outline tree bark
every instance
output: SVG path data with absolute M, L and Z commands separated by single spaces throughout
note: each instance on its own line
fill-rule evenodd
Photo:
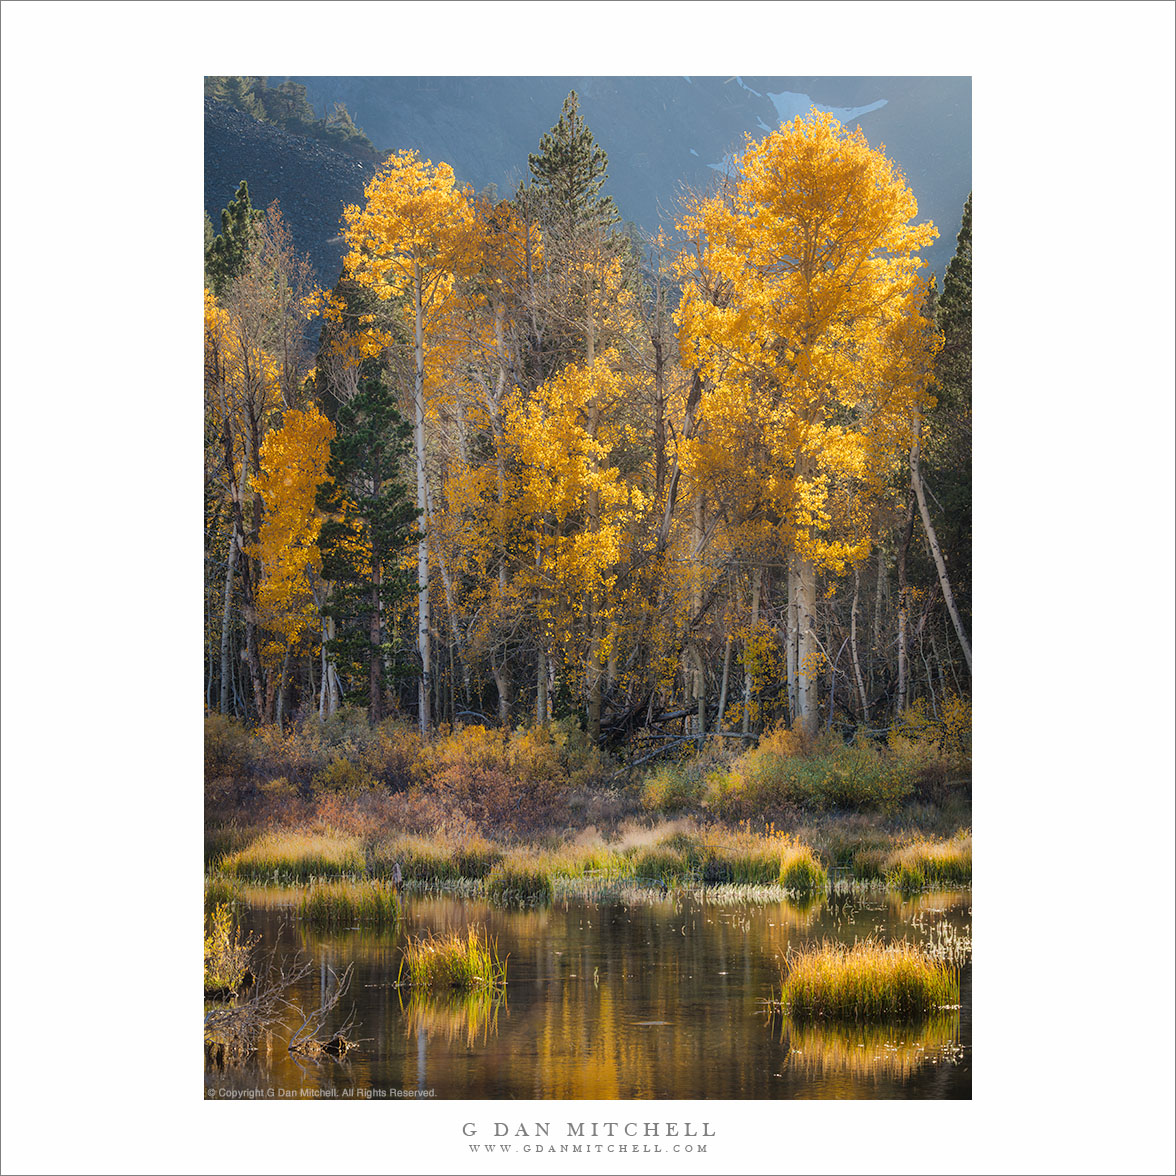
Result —
M 812 562 L 797 555 L 793 557 L 796 568 L 798 633 L 797 638 L 797 693 L 798 715 L 802 730 L 808 735 L 814 736 L 819 728 L 818 697 L 818 676 L 817 672 L 818 650 L 815 632 L 816 620 L 816 569 Z
M 233 585 L 237 554 L 236 534 L 234 528 L 230 526 L 229 548 L 225 581 L 221 639 L 221 668 L 219 710 L 221 715 L 227 715 L 229 711 L 229 698 L 232 677 L 230 632 Z
M 418 508 L 422 537 L 418 544 L 418 621 L 417 642 L 421 668 L 418 695 L 419 730 L 422 737 L 427 739 L 431 725 L 430 702 L 432 679 L 429 634 L 430 612 L 428 573 L 429 555 L 426 529 L 427 507 L 427 491 L 425 457 L 425 427 L 422 280 L 419 262 L 414 261 L 414 332 L 415 354 L 414 411 L 415 422 L 414 439 Z
M 869 706 L 859 658 L 857 636 L 857 611 L 860 592 L 860 576 L 859 571 L 855 566 L 854 571 L 854 592 L 851 609 L 850 647 L 863 722 L 869 722 Z
M 936 566 L 941 589 L 970 673 L 972 668 L 971 649 L 955 604 L 942 552 L 930 517 L 920 472 L 921 418 L 916 408 L 914 424 L 914 437 L 910 453 L 911 482 L 917 499 L 920 515 Z
M 718 709 L 718 716 L 716 722 L 716 731 L 721 733 L 724 725 L 724 718 L 728 693 L 733 638 L 729 632 L 726 637 Z
M 915 504 L 913 495 L 909 501 L 898 553 L 897 574 L 899 592 L 898 607 L 898 648 L 897 652 L 898 678 L 895 706 L 895 716 L 899 717 L 906 710 L 909 672 L 907 656 L 909 593 L 906 577 L 906 561 L 913 530 Z
M 742 734 L 749 735 L 751 730 L 752 677 L 748 663 L 748 641 L 744 640 L 744 680 L 743 701 Z M 758 624 L 759 614 L 762 570 L 757 565 L 752 572 L 752 588 L 750 632 L 753 633 Z

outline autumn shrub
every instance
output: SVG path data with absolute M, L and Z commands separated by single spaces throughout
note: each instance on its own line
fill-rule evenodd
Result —
M 262 834 L 246 847 L 226 857 L 221 864 L 221 870 L 228 875 L 256 881 L 306 882 L 314 878 L 325 878 L 364 874 L 365 862 L 362 842 L 357 837 L 295 830 L 271 830 Z
M 304 893 L 299 903 L 299 916 L 314 927 L 364 926 L 378 930 L 395 929 L 400 919 L 400 904 L 396 891 L 388 884 L 374 881 L 358 882 L 341 880 L 315 884 Z
M 235 719 L 217 714 L 207 714 L 204 723 L 204 769 L 206 781 L 224 777 L 238 779 L 251 774 L 253 761 L 252 741 L 248 729 Z
M 853 1021 L 922 1017 L 941 1007 L 959 1004 L 959 971 L 946 962 L 929 957 L 920 948 L 904 941 L 886 945 L 873 938 L 849 946 L 828 941 L 789 957 L 781 988 L 780 1002 L 790 1015 L 800 1020 L 816 1017 Z
M 715 789 L 726 793 L 726 809 L 734 809 L 732 798 L 737 795 L 740 809 L 758 813 L 789 806 L 822 811 L 833 809 L 891 811 L 912 794 L 912 776 L 907 763 L 863 740 L 847 745 L 834 735 L 826 734 L 806 742 L 795 732 L 780 728 L 765 735 L 757 747 L 744 753 L 731 769 L 731 778 Z
M 927 698 L 919 698 L 904 711 L 889 733 L 886 745 L 891 756 L 905 765 L 912 780 L 915 794 L 922 799 L 941 803 L 951 795 L 952 787 L 967 783 L 970 778 L 971 762 L 971 704 L 969 698 L 948 694 L 933 712 Z
M 566 760 L 562 759 L 559 741 L 541 727 L 509 734 L 475 725 L 439 737 L 423 750 L 416 769 L 419 777 L 447 803 L 454 805 L 483 826 L 515 831 L 553 824 L 560 814 L 560 800 L 570 784 Z
M 648 811 L 671 815 L 696 806 L 702 800 L 705 793 L 705 781 L 686 764 L 663 764 L 654 769 L 643 784 L 641 799 L 642 807 Z
M 382 786 L 394 791 L 406 789 L 412 784 L 423 745 L 418 732 L 398 720 L 387 720 L 369 732 L 358 748 L 358 764 Z
M 343 758 L 336 758 L 312 777 L 312 787 L 315 792 L 324 792 L 348 795 L 355 795 L 371 789 L 377 783 L 371 774 L 358 764 Z
M 204 987 L 206 999 L 224 999 L 236 992 L 248 974 L 253 951 L 258 940 L 252 936 L 243 937 L 228 904 L 219 904 L 206 914 L 204 941 Z
M 903 893 L 910 893 L 929 887 L 967 886 L 971 884 L 972 851 L 970 830 L 961 830 L 953 838 L 942 840 L 918 838 L 896 849 L 884 859 L 882 868 L 888 886 Z
M 545 869 L 537 868 L 521 860 L 509 860 L 495 865 L 486 878 L 485 887 L 486 896 L 492 901 L 505 904 L 529 905 L 551 903 L 554 893 L 552 875 Z

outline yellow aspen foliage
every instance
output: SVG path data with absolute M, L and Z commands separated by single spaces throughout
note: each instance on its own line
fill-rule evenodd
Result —
M 365 189 L 365 206 L 348 205 L 344 213 L 344 234 L 348 247 L 344 268 L 350 278 L 373 291 L 382 301 L 399 300 L 419 285 L 425 309 L 441 304 L 452 290 L 455 273 L 463 268 L 471 244 L 468 234 L 473 218 L 467 194 L 457 187 L 451 166 L 420 159 L 414 151 L 402 151 L 390 158 Z M 406 305 L 406 314 L 412 314 L 411 305 Z
M 263 499 L 264 511 L 259 543 L 249 553 L 259 560 L 263 572 L 256 596 L 260 622 L 276 639 L 262 648 L 268 661 L 279 660 L 285 649 L 295 647 L 305 634 L 318 632 L 318 610 L 316 598 L 320 593 L 321 558 L 318 540 L 322 519 L 315 507 L 316 490 L 327 478 L 327 465 L 335 427 L 315 406 L 306 411 L 286 410 L 282 426 L 269 432 L 261 448 L 261 471 L 250 483 Z
M 705 427 L 683 450 L 684 463 L 696 477 L 737 486 L 749 514 L 770 518 L 787 546 L 815 565 L 840 572 L 869 553 L 868 500 L 882 493 L 893 457 L 909 445 L 912 410 L 923 394 L 936 337 L 921 313 L 926 289 L 915 252 L 936 238 L 934 225 L 912 223 L 918 206 L 904 179 L 882 151 L 872 150 L 859 130 L 848 130 L 831 115 L 814 112 L 747 146 L 727 191 L 695 203 L 681 225 L 691 245 L 678 259 L 685 287 L 678 318 L 682 361 L 702 373 L 708 387 L 703 407 Z

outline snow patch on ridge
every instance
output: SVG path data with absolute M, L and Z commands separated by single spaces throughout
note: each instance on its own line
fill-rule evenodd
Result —
M 830 113 L 843 123 L 849 122 L 886 105 L 886 98 L 865 106 L 848 108 L 838 108 L 816 103 L 806 94 L 786 91 L 779 93 L 768 93 L 767 97 L 774 105 L 781 122 L 787 122 L 796 117 L 807 116 L 813 107 L 822 112 Z

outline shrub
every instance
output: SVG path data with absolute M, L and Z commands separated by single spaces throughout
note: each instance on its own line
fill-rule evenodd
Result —
M 337 881 L 316 884 L 303 894 L 299 907 L 299 915 L 313 926 L 320 927 L 351 925 L 369 926 L 378 930 L 395 928 L 400 920 L 400 904 L 396 891 L 389 885 L 377 882 L 364 882 Z
M 220 904 L 206 915 L 204 943 L 204 986 L 206 999 L 226 999 L 237 991 L 247 977 L 253 950 L 257 942 L 256 938 L 251 936 L 243 939 L 228 905 Z
M 654 770 L 646 780 L 642 788 L 641 800 L 642 806 L 646 811 L 672 814 L 695 806 L 703 799 L 706 783 L 685 765 L 663 764 Z
M 315 791 L 319 791 L 347 795 L 356 795 L 369 790 L 377 783 L 370 774 L 357 764 L 342 758 L 335 758 L 323 769 L 315 774 L 312 780 L 312 786 Z
M 362 875 L 366 863 L 359 838 L 294 831 L 267 831 L 245 848 L 225 858 L 221 866 L 223 872 L 237 877 L 257 880 L 306 881 L 318 877 L 338 877 L 350 874 Z
M 908 763 L 864 741 L 847 746 L 828 733 L 806 744 L 797 733 L 785 729 L 767 733 L 756 748 L 748 751 L 735 763 L 731 779 L 721 786 L 727 793 L 737 787 L 742 808 L 761 812 L 790 804 L 810 809 L 892 810 L 912 793 L 912 774 Z
M 440 737 L 423 751 L 417 766 L 418 775 L 444 799 L 480 823 L 514 831 L 554 822 L 559 812 L 558 801 L 567 784 L 567 771 L 561 763 L 557 744 L 540 728 L 506 737 L 500 732 L 474 725 Z
M 886 946 L 872 938 L 849 947 L 826 941 L 819 947 L 803 951 L 789 959 L 787 974 L 782 980 L 781 1004 L 797 1020 L 820 1016 L 844 1020 L 921 1017 L 940 1007 L 959 1003 L 959 973 L 954 967 L 929 957 L 918 948 L 904 941 Z
M 485 893 L 488 898 L 499 903 L 526 904 L 541 904 L 550 903 L 554 896 L 553 879 L 548 871 L 518 862 L 505 862 L 495 866 L 486 878 Z
M 470 926 L 464 938 L 457 932 L 441 936 L 431 933 L 410 939 L 405 947 L 402 969 L 407 968 L 409 985 L 420 988 L 452 988 L 475 989 L 500 987 L 506 983 L 506 961 L 498 958 L 496 942 L 490 941 L 480 929 Z

